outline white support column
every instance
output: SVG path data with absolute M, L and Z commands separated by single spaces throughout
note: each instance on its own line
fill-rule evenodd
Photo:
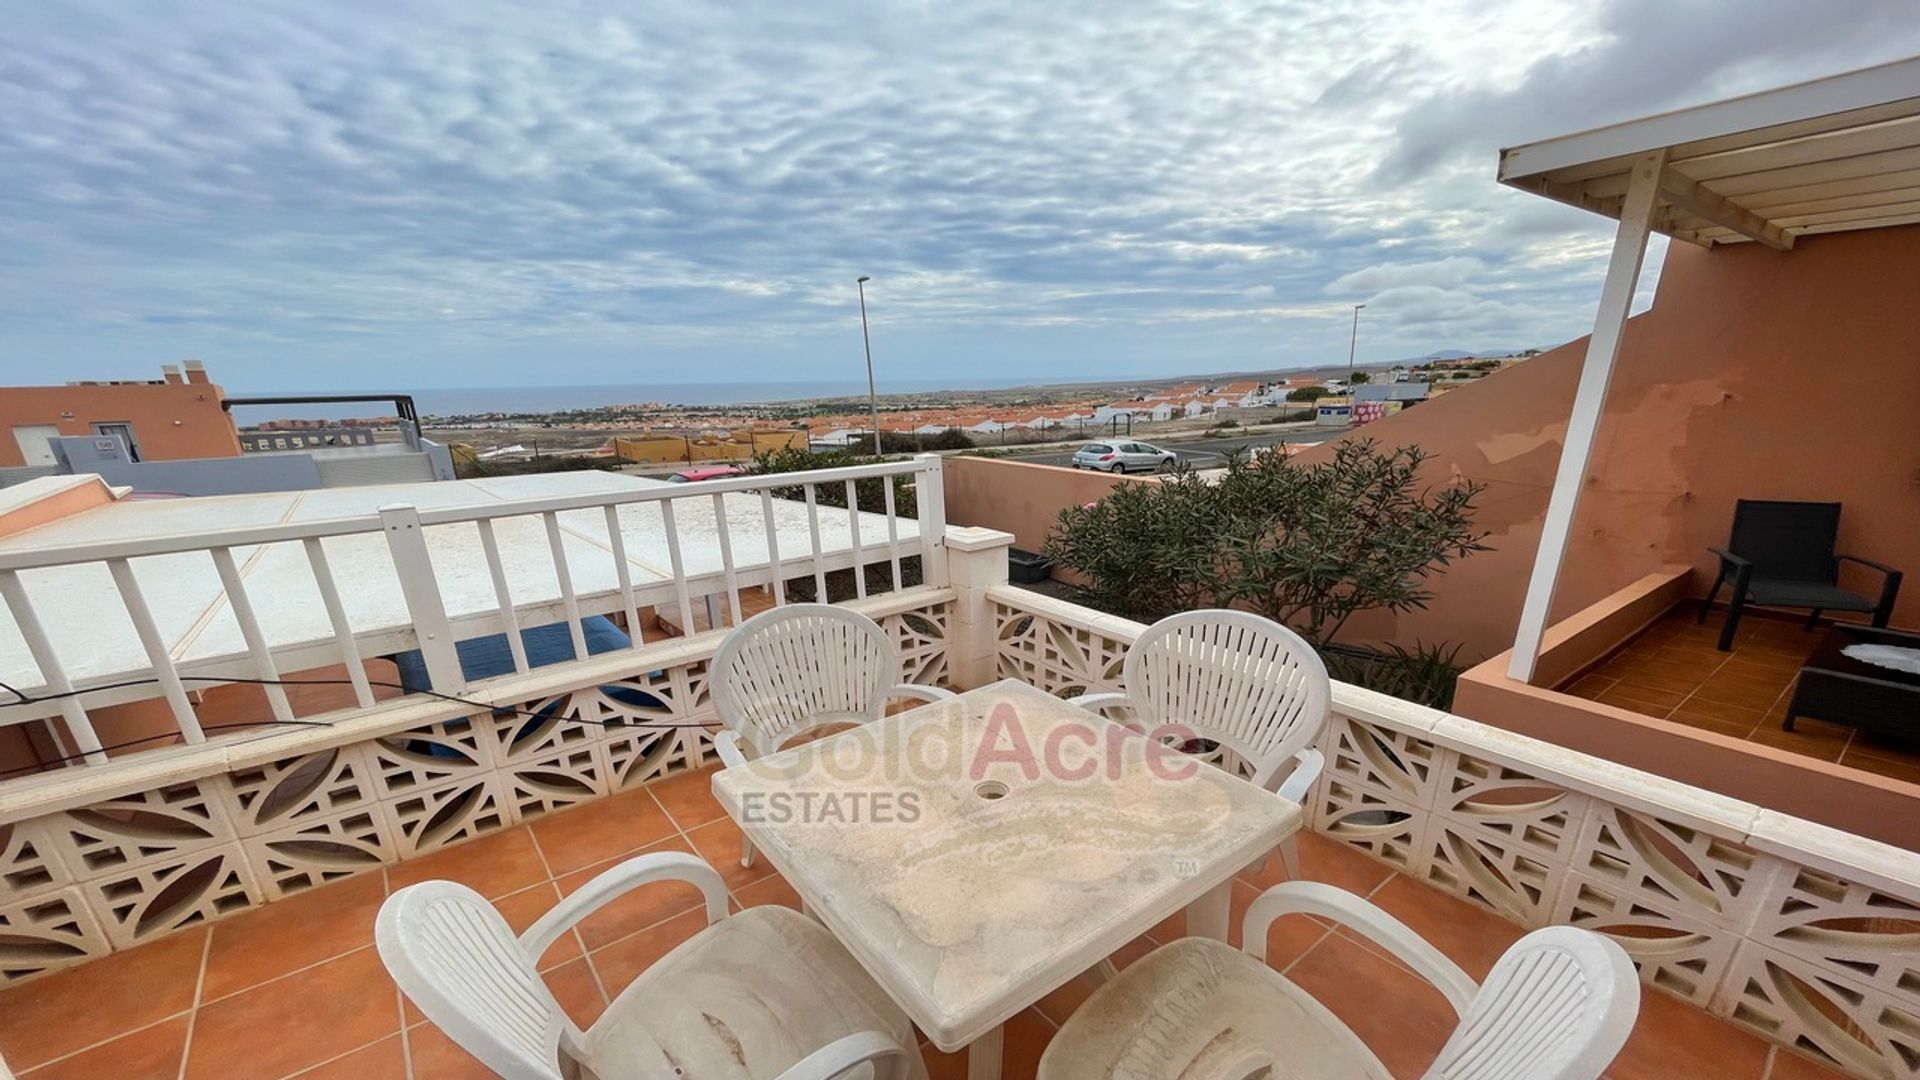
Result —
M 395 568 L 433 691 L 443 694 L 460 694 L 465 688 L 464 676 L 416 508 L 409 504 L 380 507 L 379 511 Z
M 988 588 L 1008 583 L 1008 552 L 1015 537 L 1008 532 L 978 527 L 951 527 L 946 530 L 945 547 L 951 584 L 955 591 L 954 611 L 949 630 L 948 659 L 948 680 L 955 690 L 971 689 L 993 681 L 997 669 L 994 619 L 987 597 Z
M 941 586 L 948 583 L 947 551 L 944 542 L 947 533 L 944 499 L 943 459 L 938 454 L 921 454 L 914 459 L 920 471 L 915 473 L 916 515 L 920 532 L 923 584 Z
M 1513 679 L 1527 683 L 1532 678 L 1583 487 L 1586 482 L 1592 448 L 1641 269 L 1664 166 L 1665 150 L 1643 155 L 1633 166 L 1576 394 L 1507 673 Z

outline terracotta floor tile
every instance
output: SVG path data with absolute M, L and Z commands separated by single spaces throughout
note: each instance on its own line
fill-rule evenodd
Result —
M 1505 951 L 1523 936 L 1526 930 L 1470 903 L 1403 876 L 1397 876 L 1372 896 L 1372 901 L 1404 923 L 1464 969 L 1473 979 L 1482 981 Z
M 1691 703 L 1664 716 L 1667 721 L 1744 740 L 1754 729 L 1760 721 L 1735 721 L 1693 712 Z
M 1791 680 L 1771 675 L 1757 675 L 1723 668 L 1705 680 L 1701 686 L 1702 690 L 1724 688 L 1729 691 L 1748 691 L 1777 698 Z M 1732 700 L 1729 696 L 1715 695 L 1714 700 Z
M 407 1067 L 402 1037 L 396 1034 L 309 1070 L 297 1074 L 292 1080 L 407 1080 Z
M 1039 1061 L 1056 1030 L 1055 1026 L 1036 1009 L 1030 1008 L 1014 1016 L 1006 1023 L 1003 1063 L 1003 1080 L 1034 1080 Z M 944 1054 L 927 1045 L 922 1047 L 922 1056 L 927 1065 L 931 1080 L 964 1080 L 966 1073 L 966 1051 Z
M 1615 687 L 1646 687 L 1686 695 L 1704 681 L 1706 673 L 1696 670 L 1689 670 L 1682 672 L 1656 669 L 1652 663 L 1637 666 L 1624 673 L 1615 683 Z
M 438 852 L 391 866 L 386 870 L 389 889 L 394 892 L 408 885 L 427 880 L 452 880 L 466 885 L 492 900 L 548 880 L 548 873 L 526 827 L 516 827 L 495 834 L 450 847 Z
M 183 1015 L 117 1038 L 112 1041 L 23 1074 L 23 1080 L 173 1080 L 178 1076 L 187 1040 L 188 1018 Z
M 1278 970 L 1286 970 L 1303 957 L 1333 931 L 1330 927 L 1304 915 L 1286 915 L 1270 924 L 1265 957 L 1268 964 Z M 1241 935 L 1237 929 L 1234 935 L 1237 946 Z
M 699 889 L 689 883 L 678 881 L 660 881 L 641 886 L 602 907 L 577 924 L 576 928 L 585 947 L 591 951 L 683 912 L 702 905 L 704 899 Z M 627 859 L 640 855 L 672 851 L 688 852 L 688 843 L 677 836 L 611 861 L 558 877 L 556 883 L 563 894 L 571 894 L 600 874 Z
M 1635 662 L 1629 662 L 1623 671 L 1621 677 L 1636 677 L 1643 673 L 1690 679 L 1696 683 L 1703 680 L 1726 663 L 1716 654 L 1711 658 L 1683 658 L 1673 655 L 1657 655 Z
M 1581 677 L 1565 688 L 1563 692 L 1578 697 L 1591 699 L 1612 685 L 1617 679 L 1596 673 Z
M 1758 707 L 1723 703 L 1694 697 L 1683 703 L 1679 708 L 1692 715 L 1751 725 L 1756 725 L 1764 719 L 1766 712 Z
M 744 907 L 777 904 L 800 910 L 803 906 L 801 896 L 781 875 L 775 874 L 733 892 L 734 898 Z
M 206 930 L 198 927 L 125 952 L 113 954 L 0 993 L 0 1054 L 15 1071 L 23 1071 L 192 1008 L 206 943 Z
M 1163 943 L 1143 935 L 1115 951 L 1110 958 L 1117 969 L 1123 970 L 1132 963 L 1147 955 Z
M 1396 1077 L 1418 1077 L 1432 1062 L 1458 1023 L 1444 996 L 1413 973 L 1339 935 L 1333 935 L 1311 950 L 1286 975 L 1328 1008 L 1370 1048 Z
M 678 828 L 687 831 L 726 817 L 726 812 L 711 793 L 711 776 L 720 769 L 714 764 L 695 771 L 684 772 L 648 785 L 646 790 L 650 791 Z
M 1698 637 L 1688 634 L 1677 635 L 1663 642 L 1656 654 L 1657 658 L 1704 665 L 1709 665 L 1724 661 L 1731 653 L 1718 651 L 1716 638 L 1709 632 L 1705 637 Z
M 1298 850 L 1304 879 L 1332 884 L 1363 897 L 1393 875 L 1391 868 L 1360 853 L 1348 845 L 1314 832 L 1303 831 L 1297 835 Z M 1262 890 L 1287 879 L 1279 854 L 1275 851 L 1255 867 L 1237 876 Z
M 1795 721 L 1796 730 L 1805 733 L 1838 737 L 1850 737 L 1860 733 L 1857 729 L 1844 725 L 1802 716 Z M 1783 702 L 1768 713 L 1768 718 L 1774 727 L 1778 727 L 1785 714 Z
M 1905 739 L 1865 730 L 1858 730 L 1849 749 L 1856 753 L 1899 763 L 1920 765 L 1920 744 L 1911 739 Z M 1807 730 L 1819 730 L 1812 726 L 1822 722 L 1802 720 L 1796 722 L 1796 728 Z M 1856 730 L 1826 723 L 1825 728 L 1851 732 Z
M 671 821 L 645 787 L 544 816 L 530 826 L 555 877 L 629 853 L 670 836 L 676 831 Z
M 1679 705 L 1696 686 L 1689 680 L 1677 680 L 1683 685 L 1678 689 L 1665 688 L 1644 683 L 1641 676 L 1637 675 L 1632 678 L 1619 681 L 1601 695 L 1601 699 L 1624 699 L 1657 707 L 1670 709 Z
M 1810 648 L 1803 653 L 1784 653 L 1748 649 L 1726 654 L 1725 669 L 1730 672 L 1740 672 L 1761 675 L 1796 674 L 1812 650 Z
M 1746 680 L 1758 685 L 1765 685 L 1784 689 L 1793 682 L 1801 666 L 1801 661 L 1781 658 L 1754 659 L 1741 653 L 1728 660 L 1718 673 L 1726 677 Z
M 187 1080 L 203 1077 L 231 1080 L 274 1080 L 327 1061 L 399 1031 L 400 1017 L 395 989 L 373 948 L 367 948 L 215 1002 L 199 1010 L 185 1073 Z
M 943 1053 L 934 1048 L 931 1044 L 922 1042 L 920 1050 L 929 1080 L 967 1080 L 967 1061 L 964 1053 Z
M 1612 1080 L 1672 1080 L 1679 1077 L 1712 1077 L 1730 1080 L 1759 1080 L 1769 1049 L 1760 1039 L 1654 989 L 1643 987 L 1639 1015 L 1632 1035 L 1605 1074 Z
M 1811 653 L 1811 649 L 1798 645 L 1780 645 L 1764 642 L 1754 642 L 1741 645 L 1736 653 L 1751 664 L 1768 666 L 1776 669 L 1791 668 L 1797 671 Z
M 1594 701 L 1645 716 L 1661 718 L 1667 715 L 1673 706 L 1655 705 L 1637 697 L 1618 695 L 1612 688 L 1595 697 Z
M 1174 913 L 1148 929 L 1145 936 L 1159 943 L 1166 943 L 1183 937 L 1187 934 L 1185 911 L 1181 910 Z
M 371 945 L 375 917 L 386 895 L 384 879 L 377 871 L 337 882 L 231 917 L 208 928 L 212 935 L 201 1002 L 209 1002 L 307 966 Z
M 687 834 L 697 853 L 718 871 L 730 889 L 735 889 L 759 880 L 774 872 L 772 865 L 765 857 L 756 857 L 752 867 L 742 867 L 740 863 L 743 835 L 740 829 L 730 818 L 723 818 L 691 830 Z
M 584 1030 L 598 1020 L 608 1004 L 588 960 L 584 957 L 546 973 L 544 977 L 549 989 L 575 1024 Z
M 1793 752 L 1800 755 L 1831 762 L 1838 761 L 1851 739 L 1851 733 L 1835 734 L 1813 730 L 1783 731 L 1776 720 L 1762 721 L 1746 738 L 1751 742 Z
M 655 962 L 682 943 L 700 932 L 709 925 L 703 908 L 688 911 L 592 952 L 589 957 L 599 973 L 608 993 L 615 996 Z
M 1775 1047 L 1773 1051 L 1773 1061 L 1766 1080 L 1846 1080 L 1846 1074 L 1826 1065 L 1816 1063 L 1812 1060 L 1782 1047 Z
M 1920 784 L 1920 766 L 1906 763 L 1893 761 L 1870 755 L 1858 753 L 1851 748 L 1842 755 L 1839 764 L 1909 783 Z
M 498 1075 L 453 1043 L 451 1039 L 431 1024 L 423 1024 L 409 1029 L 406 1036 L 414 1077 L 422 1080 L 498 1080 Z
M 552 882 L 546 882 L 498 899 L 493 902 L 516 934 L 523 933 L 558 901 L 561 893 Z M 537 970 L 546 971 L 583 955 L 583 949 L 576 934 L 570 932 L 558 939 L 538 961 Z
M 1105 981 L 1098 973 L 1090 971 L 1080 974 L 1046 994 L 1034 1007 L 1055 1025 L 1063 1024 Z

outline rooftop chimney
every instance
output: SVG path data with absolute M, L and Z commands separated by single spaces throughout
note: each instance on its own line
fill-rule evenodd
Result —
M 178 385 L 184 385 L 180 367 L 172 364 L 164 364 L 162 368 L 164 380 L 167 384 Z
M 195 384 L 206 384 L 210 382 L 203 363 L 198 360 L 188 360 L 184 362 L 185 376 L 187 382 Z

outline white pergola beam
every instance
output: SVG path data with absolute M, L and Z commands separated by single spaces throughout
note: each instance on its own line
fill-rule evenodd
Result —
M 1725 228 L 1774 249 L 1784 251 L 1792 248 L 1794 241 L 1783 229 L 1736 203 L 1669 168 L 1662 168 L 1658 191 L 1660 198 L 1675 208 Z
M 1503 150 L 1499 175 L 1502 182 L 1611 158 L 1651 152 L 1655 148 L 1676 146 L 1912 99 L 1920 82 L 1920 56 L 1875 67 Z
M 1508 668 L 1510 678 L 1529 683 L 1533 676 L 1582 490 L 1585 485 L 1592 450 L 1644 257 L 1665 165 L 1665 150 L 1642 154 L 1634 163 L 1577 389 Z

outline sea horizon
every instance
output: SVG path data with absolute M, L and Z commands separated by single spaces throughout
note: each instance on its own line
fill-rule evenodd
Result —
M 421 416 L 469 416 L 490 413 L 548 413 L 650 403 L 691 406 L 750 405 L 848 397 L 865 399 L 868 385 L 862 380 L 809 382 L 673 383 L 555 385 L 404 389 L 395 392 L 412 396 Z M 310 405 L 237 406 L 234 413 L 242 425 L 270 419 L 342 419 L 352 417 L 391 415 L 392 409 L 377 403 L 327 403 Z M 1015 379 L 941 379 L 891 379 L 876 388 L 881 396 L 1008 389 L 1027 386 L 1074 385 L 1078 380 L 1048 385 Z M 253 391 L 228 387 L 230 397 L 325 395 L 358 391 L 294 390 Z

